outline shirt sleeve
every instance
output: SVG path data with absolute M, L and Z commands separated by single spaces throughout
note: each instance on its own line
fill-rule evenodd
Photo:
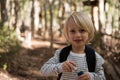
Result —
M 96 51 L 96 67 L 95 72 L 91 72 L 89 73 L 91 78 L 91 80 L 107 80 L 105 78 L 103 66 L 102 65 L 104 64 L 104 60 Z
M 43 77 L 44 76 L 55 76 L 62 72 L 62 63 L 59 62 L 59 55 L 61 50 L 59 49 L 58 51 L 57 49 L 53 57 L 51 58 L 46 62 L 45 63 L 41 68 L 40 71 Z

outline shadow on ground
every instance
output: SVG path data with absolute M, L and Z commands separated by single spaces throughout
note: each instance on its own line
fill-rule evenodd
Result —
M 53 53 L 52 52 L 56 51 L 54 50 L 56 49 L 52 50 L 48 48 L 42 47 L 44 48 L 37 48 L 33 50 L 27 49 L 21 49 L 23 50 L 19 51 L 18 55 L 17 53 L 14 58 L 10 64 L 8 70 L 8 72 L 12 75 L 19 77 L 20 80 L 53 80 L 56 78 L 50 77 L 41 77 L 41 75 L 39 71 L 41 67 L 44 63 L 46 61 L 52 56 L 53 56 Z

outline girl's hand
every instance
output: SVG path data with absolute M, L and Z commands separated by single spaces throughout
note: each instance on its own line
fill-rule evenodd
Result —
M 78 75 L 78 80 L 90 80 L 90 76 L 88 72 L 85 72 L 85 73 L 79 76 Z
M 65 61 L 64 63 L 63 61 L 62 68 L 64 72 L 71 72 L 75 70 L 76 70 L 76 64 L 74 62 L 70 61 Z

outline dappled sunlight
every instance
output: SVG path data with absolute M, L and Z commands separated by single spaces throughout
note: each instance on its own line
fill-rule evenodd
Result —
M 30 69 L 28 71 L 29 74 L 33 74 L 35 76 L 41 76 L 40 70 L 38 70 L 32 69 L 34 70 Z
M 94 7 L 94 20 L 95 24 L 94 22 L 95 28 L 98 32 L 99 28 L 98 17 L 98 12 L 97 14 L 98 10 L 98 7 Z
M 22 42 L 22 47 L 26 48 L 27 49 L 32 49 L 44 47 L 49 48 L 50 46 L 50 41 L 49 37 L 47 41 L 47 39 L 45 40 L 40 37 L 42 36 L 35 35 L 35 37 L 33 39 L 29 38 L 29 35 L 27 40 L 26 38 L 26 40 Z M 67 43 L 64 37 L 58 37 L 58 35 L 55 35 L 55 38 L 53 42 L 54 42 L 53 45 L 54 48 L 60 48 L 64 47 Z
M 50 45 L 50 41 L 40 41 L 32 40 L 32 41 L 25 43 L 27 42 L 23 42 L 22 45 L 24 48 L 31 49 L 39 48 L 44 47 L 48 47 L 48 49 Z M 61 46 L 59 44 L 55 44 L 54 42 L 53 47 L 56 48 L 61 48 L 65 45 Z
M 2 49 L 0 49 L 0 53 L 5 53 L 6 51 Z
M 7 73 L 8 72 L 3 73 L 5 72 L 0 72 L 0 80 L 22 80 L 17 77 L 14 77 Z
M 106 25 L 106 33 L 108 34 L 112 34 L 112 25 L 108 22 Z

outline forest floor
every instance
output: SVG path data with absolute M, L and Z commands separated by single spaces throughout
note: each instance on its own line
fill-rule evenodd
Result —
M 53 56 L 56 49 L 64 47 L 67 44 L 65 43 L 63 38 L 56 38 L 56 40 L 54 42 L 54 48 L 52 51 L 49 47 L 50 45 L 49 40 L 44 40 L 40 38 L 39 39 L 38 37 L 34 39 L 29 42 L 23 42 L 22 46 L 24 47 L 21 50 L 15 54 L 13 59 L 10 62 L 8 67 L 7 70 L 0 69 L 0 80 L 56 80 L 56 77 L 42 77 L 40 73 L 40 69 L 41 67 L 44 63 L 46 61 L 52 56 Z M 111 58 L 105 57 L 104 56 L 105 60 L 105 71 L 107 79 L 108 80 L 120 80 L 120 70 L 119 66 L 120 67 L 119 63 L 114 63 Z
M 49 48 L 50 44 L 49 40 L 42 40 L 41 38 L 37 37 L 30 41 L 26 41 L 22 43 L 22 49 L 18 50 L 20 51 L 18 52 L 14 55 L 14 58 L 10 62 L 8 67 L 7 70 L 0 69 L 0 80 L 56 80 L 56 77 L 42 77 L 40 73 L 40 69 L 41 67 L 44 63 L 46 61 L 51 57 L 53 56 L 56 49 L 61 48 L 67 44 L 65 43 L 63 38 L 56 39 L 54 42 L 53 47 L 55 48 L 51 49 Z M 60 42 L 58 41 L 61 40 Z M 62 41 L 64 42 L 61 42 Z

